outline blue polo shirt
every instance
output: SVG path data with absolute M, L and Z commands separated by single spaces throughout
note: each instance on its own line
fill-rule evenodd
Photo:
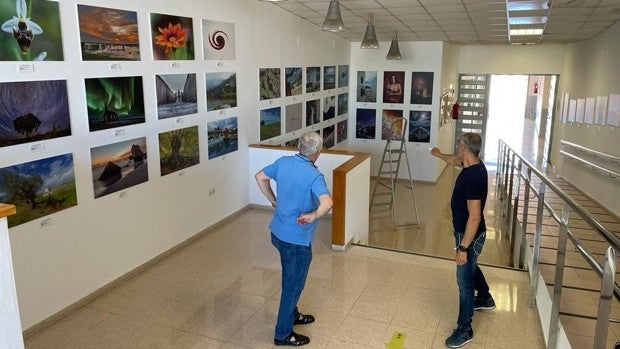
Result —
M 297 223 L 297 219 L 301 214 L 315 211 L 319 205 L 318 197 L 329 192 L 323 175 L 314 165 L 310 159 L 299 154 L 282 157 L 262 170 L 265 174 L 276 182 L 277 202 L 273 218 L 270 225 L 271 232 L 279 239 L 285 242 L 298 245 L 309 246 L 313 240 L 315 231 L 318 224 L 318 219 L 307 225 L 301 225 Z

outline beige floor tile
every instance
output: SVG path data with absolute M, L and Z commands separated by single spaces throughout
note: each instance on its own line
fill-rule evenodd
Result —
M 371 347 L 379 347 L 389 340 L 386 336 L 388 325 L 387 323 L 364 319 L 351 316 L 347 316 L 338 330 L 336 335 L 338 339 L 353 343 L 359 344 Z

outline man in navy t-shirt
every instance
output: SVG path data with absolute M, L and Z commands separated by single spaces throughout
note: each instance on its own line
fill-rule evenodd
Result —
M 446 340 L 445 345 L 451 348 L 458 348 L 473 340 L 473 332 L 471 325 L 474 310 L 489 310 L 495 308 L 495 303 L 489 292 L 489 288 L 482 272 L 477 264 L 477 257 L 482 251 L 486 235 L 486 227 L 483 213 L 488 191 L 488 177 L 485 165 L 478 156 L 481 149 L 482 141 L 481 136 L 476 133 L 463 133 L 457 141 L 457 154 L 444 154 L 436 147 L 431 150 L 431 154 L 440 158 L 450 165 L 463 167 L 456 180 L 451 200 L 451 207 L 455 241 L 455 259 L 457 266 L 457 281 L 459 288 L 459 314 L 457 322 L 457 327 Z
M 309 337 L 293 332 L 293 324 L 309 324 L 315 320 L 313 316 L 300 313 L 296 306 L 304 287 L 312 256 L 311 244 L 318 224 L 318 219 L 328 213 L 333 203 L 323 175 L 314 164 L 318 158 L 323 144 L 323 138 L 316 132 L 309 132 L 301 136 L 299 143 L 299 153 L 293 156 L 283 156 L 257 173 L 255 177 L 260 190 L 275 209 L 273 218 L 270 225 L 272 243 L 280 253 L 282 272 L 282 288 L 274 339 L 274 345 L 300 346 L 310 343 Z M 277 183 L 277 199 L 271 187 L 271 178 Z

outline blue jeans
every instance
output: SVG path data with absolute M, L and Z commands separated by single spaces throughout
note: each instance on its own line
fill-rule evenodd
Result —
M 482 272 L 477 264 L 477 257 L 481 254 L 486 237 L 486 232 L 481 232 L 473 240 L 467 253 L 467 262 L 463 265 L 457 265 L 456 273 L 457 283 L 459 287 L 459 313 L 457 323 L 459 327 L 463 327 L 470 326 L 474 311 L 474 290 L 478 291 L 478 296 L 482 297 L 486 297 L 490 296 L 489 292 L 489 288 Z M 459 246 L 464 234 L 456 232 L 454 233 L 456 246 Z
M 282 340 L 289 335 L 293 328 L 294 320 L 297 309 L 297 303 L 304 288 L 307 275 L 312 257 L 312 251 L 310 246 L 297 245 L 288 243 L 278 239 L 272 232 L 271 237 L 272 243 L 279 252 L 280 256 L 282 272 L 282 286 L 280 302 L 275 330 L 275 338 Z

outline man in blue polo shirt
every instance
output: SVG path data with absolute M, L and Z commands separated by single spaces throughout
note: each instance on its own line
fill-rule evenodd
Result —
M 255 177 L 259 188 L 275 209 L 273 218 L 270 225 L 272 243 L 280 253 L 282 273 L 282 288 L 274 339 L 274 344 L 278 346 L 300 346 L 310 343 L 309 337 L 293 332 L 294 324 L 307 324 L 315 321 L 314 316 L 301 314 L 296 307 L 304 286 L 312 257 L 311 243 L 318 223 L 318 219 L 328 213 L 333 203 L 323 175 L 314 164 L 319 157 L 323 142 L 322 136 L 315 132 L 308 132 L 301 137 L 299 143 L 299 153 L 292 156 L 283 156 L 257 173 Z M 271 187 L 271 178 L 277 183 L 277 199 Z

